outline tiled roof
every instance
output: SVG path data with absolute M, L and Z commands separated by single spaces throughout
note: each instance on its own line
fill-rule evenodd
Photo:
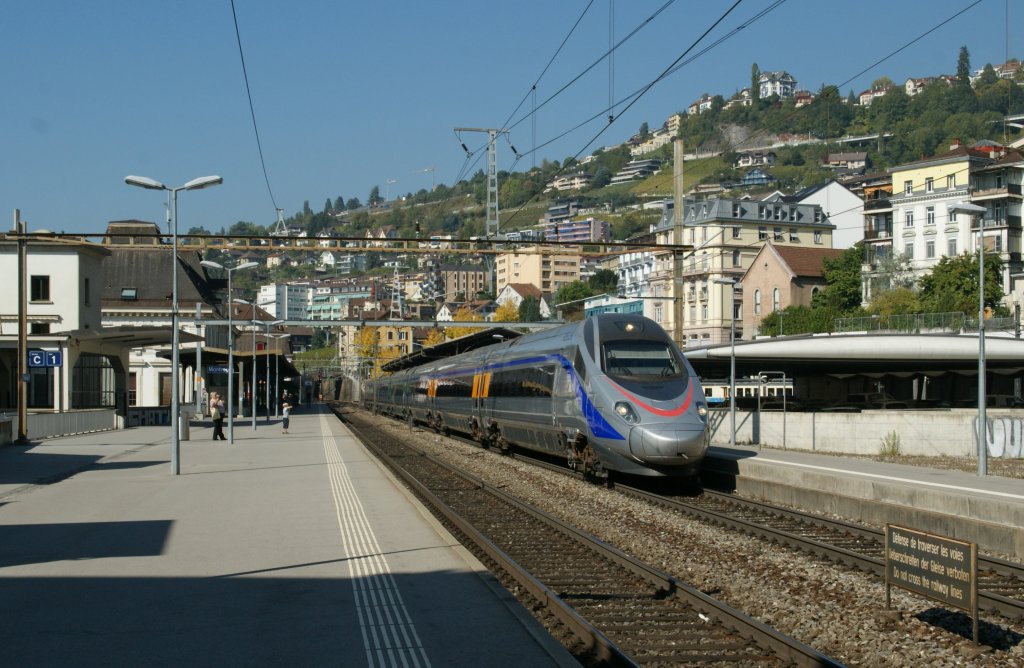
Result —
M 796 276 L 805 277 L 823 277 L 823 259 L 828 258 L 837 258 L 845 251 L 841 249 L 829 249 L 780 246 L 769 243 Z

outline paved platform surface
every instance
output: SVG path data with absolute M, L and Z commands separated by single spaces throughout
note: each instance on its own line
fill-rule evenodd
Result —
M 171 475 L 169 428 L 149 427 L 48 440 L 32 447 L 0 447 L 0 604 L 5 622 L 0 628 L 0 666 L 181 665 L 503 666 L 577 665 L 509 594 L 370 457 L 335 417 L 316 406 L 293 415 L 288 436 L 276 424 L 235 422 L 235 443 L 213 442 L 211 425 L 193 422 L 189 441 L 181 442 L 180 475 Z
M 736 490 L 742 494 L 835 514 L 873 524 L 893 523 L 978 543 L 980 548 L 1024 558 L 1024 480 L 994 476 L 980 477 L 974 473 L 812 453 L 742 446 L 714 445 L 709 450 L 709 467 L 730 469 L 736 476 Z

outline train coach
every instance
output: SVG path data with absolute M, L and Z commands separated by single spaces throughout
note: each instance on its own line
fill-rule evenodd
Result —
M 429 426 L 441 432 L 456 431 L 467 433 L 484 445 L 507 450 L 514 446 L 567 457 L 570 465 L 591 475 L 604 476 L 610 471 L 643 476 L 693 476 L 708 447 L 707 404 L 700 382 L 681 352 L 657 323 L 637 314 L 600 314 L 591 318 L 418 365 L 367 383 L 362 392 L 363 403 L 372 410 Z

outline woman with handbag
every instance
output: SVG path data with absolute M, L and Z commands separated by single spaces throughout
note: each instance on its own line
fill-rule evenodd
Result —
M 227 440 L 223 432 L 224 413 L 225 409 L 223 401 L 218 393 L 211 393 L 210 404 L 210 411 L 214 426 L 213 440 Z

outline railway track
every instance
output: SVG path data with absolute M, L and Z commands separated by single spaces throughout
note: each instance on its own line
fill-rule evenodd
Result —
M 881 578 L 885 577 L 884 532 L 876 528 L 753 500 L 745 499 L 726 493 L 705 489 L 696 497 L 668 496 L 617 483 L 616 491 L 715 525 L 727 528 L 806 552 L 874 574 Z M 995 612 L 1013 620 L 1024 620 L 1024 566 L 991 556 L 978 555 L 978 601 L 980 610 Z M 580 475 L 564 466 L 525 453 L 535 464 L 548 470 L 572 476 Z M 478 444 L 468 439 L 459 439 L 469 443 Z
M 335 406 L 335 412 L 369 448 L 400 476 L 484 562 L 499 569 L 512 582 L 510 588 L 528 592 L 533 606 L 542 608 L 576 637 L 574 653 L 590 665 L 634 666 L 639 665 L 665 666 L 712 663 L 758 666 L 767 665 L 838 666 L 834 660 L 537 509 L 527 505 L 472 476 L 462 473 L 363 420 L 357 412 L 348 413 Z
M 728 494 L 705 490 L 701 496 L 692 498 L 673 498 L 619 485 L 616 489 L 650 502 L 702 520 L 804 551 L 884 577 L 885 573 L 884 546 L 884 532 L 874 528 L 756 501 L 743 499 Z M 1024 619 L 1024 567 L 998 558 L 978 555 L 978 600 L 980 609 L 996 612 L 1012 619 Z

